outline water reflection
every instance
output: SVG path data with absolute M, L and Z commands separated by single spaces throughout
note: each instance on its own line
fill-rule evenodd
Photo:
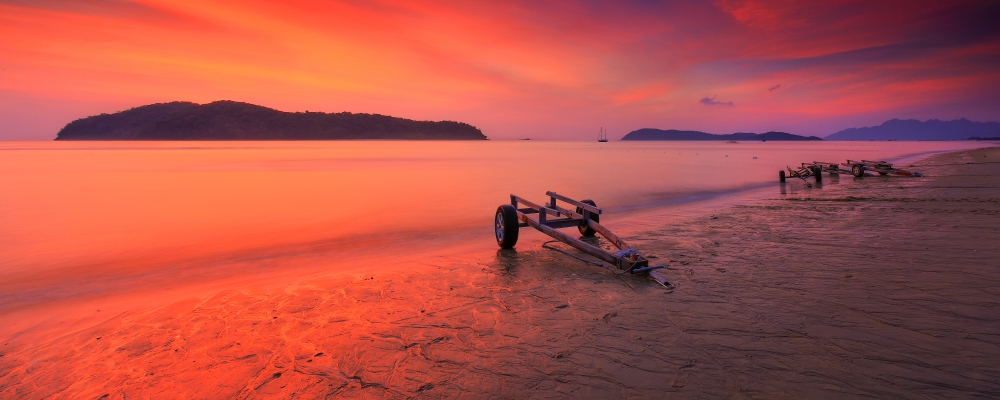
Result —
M 596 247 L 602 248 L 604 242 L 601 238 L 596 235 L 592 236 L 579 236 L 578 238 L 579 240 L 592 245 Z
M 357 262 L 373 264 L 386 253 L 402 258 L 418 250 L 436 254 L 482 243 L 486 238 L 475 233 L 492 223 L 492 210 L 512 193 L 535 195 L 553 189 L 570 196 L 589 197 L 611 210 L 650 210 L 715 200 L 763 187 L 772 180 L 776 169 L 803 159 L 890 158 L 926 152 L 975 146 L 967 143 L 749 143 L 736 147 L 722 143 L 689 142 L 583 143 L 529 142 L 377 142 L 208 142 L 79 143 L 2 142 L 0 150 L 0 293 L 38 293 L 38 298 L 53 299 L 48 291 L 67 293 L 62 286 L 80 287 L 78 282 L 119 282 L 127 275 L 131 290 L 145 291 L 191 285 L 191 276 L 165 276 L 181 262 L 207 266 L 212 279 L 239 276 L 251 281 L 270 271 L 290 270 L 287 263 L 262 263 L 250 272 L 241 266 L 265 249 L 267 253 L 300 255 L 303 270 L 314 264 L 326 270 L 349 270 L 348 263 L 333 264 L 321 253 L 330 249 L 357 256 Z M 523 258 L 512 251 L 497 254 L 514 271 Z M 793 193 L 813 184 L 791 181 L 780 186 L 782 194 Z M 94 294 L 111 290 L 110 283 L 93 286 Z
M 496 270 L 501 277 L 509 280 L 517 276 L 521 268 L 521 261 L 515 248 L 505 249 L 500 249 L 496 250 L 495 260 Z
M 812 182 L 804 180 L 793 180 L 789 182 L 778 182 L 779 192 L 781 195 L 794 194 L 803 189 L 824 189 L 824 181 Z M 833 185 L 839 184 L 839 178 L 834 178 L 831 180 L 826 182 Z

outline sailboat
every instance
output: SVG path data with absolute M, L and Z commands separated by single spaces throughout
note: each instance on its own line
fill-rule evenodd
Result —
M 598 142 L 608 142 L 606 131 L 601 126 L 601 130 L 598 137 Z

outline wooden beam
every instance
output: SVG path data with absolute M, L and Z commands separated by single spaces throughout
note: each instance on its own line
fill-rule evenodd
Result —
M 589 227 L 603 236 L 616 247 L 621 250 L 628 250 L 632 248 L 609 230 L 598 223 L 592 220 L 587 220 L 588 225 Z
M 524 199 L 517 196 L 512 195 L 512 197 L 516 202 L 524 205 L 540 213 L 543 212 L 547 214 L 552 215 L 557 217 L 562 216 L 559 210 L 555 210 L 547 207 L 544 207 Z
M 570 210 L 557 206 L 554 208 L 566 216 L 566 217 L 579 220 L 584 218 L 583 217 L 582 215 Z
M 584 209 L 593 213 L 600 214 L 602 213 L 601 209 L 597 207 L 574 200 L 551 191 L 547 191 L 546 195 L 551 197 Z
M 524 209 L 519 208 L 518 210 L 525 213 L 534 213 L 541 212 L 541 208 L 548 208 L 547 213 L 556 216 L 564 216 L 575 219 L 583 219 L 582 215 L 572 210 L 557 206 L 553 207 L 549 206 L 544 207 L 532 202 L 515 195 L 511 195 L 512 199 L 512 204 L 518 203 L 528 207 Z
M 519 203 L 524 205 L 537 211 L 540 207 L 540 206 L 534 203 L 515 195 L 511 195 L 512 203 Z M 517 208 L 516 206 L 515 204 L 515 208 Z
M 521 221 L 550 236 L 577 249 L 593 256 L 612 265 L 618 265 L 618 258 L 606 251 L 595 246 L 588 244 L 557 230 L 541 224 L 538 222 L 519 212 L 518 216 Z

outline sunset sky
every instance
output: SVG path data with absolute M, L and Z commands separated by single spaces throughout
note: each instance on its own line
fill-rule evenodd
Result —
M 75 119 L 156 102 L 238 100 L 286 111 L 364 112 L 422 120 L 457 120 L 477 126 L 491 139 L 593 139 L 602 125 L 613 139 L 642 127 L 704 130 L 713 133 L 778 131 L 821 136 L 849 127 L 877 125 L 890 118 L 1000 120 L 1000 1 L 738 1 L 428 1 L 0 0 L 0 139 L 52 139 L 63 125 Z

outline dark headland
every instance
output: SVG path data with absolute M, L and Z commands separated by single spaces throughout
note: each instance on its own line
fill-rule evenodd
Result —
M 58 133 L 56 140 L 349 140 L 372 139 L 434 140 L 485 140 L 486 136 L 477 128 L 465 123 L 450 121 L 417 121 L 375 114 L 304 112 L 284 112 L 252 104 L 230 101 L 218 101 L 201 105 L 189 102 L 175 102 L 146 105 L 112 114 L 103 114 L 79 119 L 68 124 Z
M 644 140 L 687 141 L 732 140 L 757 141 L 765 140 L 784 141 L 818 141 L 824 139 L 814 136 L 801 136 L 783 132 L 767 132 L 762 134 L 738 132 L 738 133 L 718 135 L 697 131 L 669 130 L 665 130 L 650 128 L 643 128 L 631 132 L 625 135 L 621 140 Z

